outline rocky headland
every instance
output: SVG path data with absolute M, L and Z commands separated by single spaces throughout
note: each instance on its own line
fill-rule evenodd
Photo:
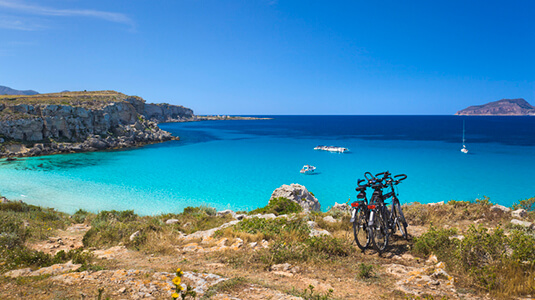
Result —
M 462 110 L 458 111 L 455 115 L 475 115 L 473 116 L 482 115 L 510 116 L 516 116 L 535 115 L 535 107 L 529 104 L 526 100 L 520 98 L 518 99 L 504 99 L 496 101 L 481 105 L 471 106 Z
M 127 95 L 113 91 L 95 91 L 93 92 L 67 92 L 48 94 L 26 95 L 8 95 L 0 96 L 0 157 L 13 156 L 31 156 L 61 153 L 81 152 L 132 147 L 176 139 L 170 133 L 160 129 L 156 124 L 162 122 L 169 122 L 192 121 L 195 117 L 191 109 L 180 106 L 165 104 L 148 104 L 140 97 Z

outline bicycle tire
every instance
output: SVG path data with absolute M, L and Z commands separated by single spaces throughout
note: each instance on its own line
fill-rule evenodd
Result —
M 372 228 L 373 234 L 371 239 L 374 248 L 381 254 L 385 251 L 388 245 L 389 235 L 389 230 L 387 222 L 384 218 L 383 211 L 377 211 L 374 215 Z
M 353 232 L 355 241 L 358 247 L 363 251 L 369 247 L 370 242 L 370 238 L 367 225 L 368 220 L 366 211 L 362 208 L 358 208 L 358 209 L 355 215 L 355 219 L 353 223 Z
M 404 239 L 408 239 L 407 224 L 407 223 L 404 216 L 399 202 L 396 202 L 394 207 L 395 207 L 397 217 L 396 222 L 401 233 Z

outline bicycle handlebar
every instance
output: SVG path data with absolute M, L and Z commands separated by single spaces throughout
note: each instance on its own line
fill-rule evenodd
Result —
M 407 175 L 403 174 L 398 174 L 400 175 L 395 175 L 394 178 L 395 179 L 399 177 L 403 177 L 402 178 L 395 180 L 398 182 L 400 182 L 406 179 L 407 177 Z
M 365 180 L 371 181 L 369 180 L 373 180 L 377 179 L 369 172 L 366 172 L 365 171 L 364 176 L 367 179 Z

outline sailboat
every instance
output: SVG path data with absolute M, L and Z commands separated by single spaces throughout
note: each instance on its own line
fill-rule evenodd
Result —
M 466 154 L 468 153 L 468 150 L 465 145 L 465 122 L 463 119 L 463 139 L 462 137 L 463 142 L 463 146 L 461 150 L 460 151 Z

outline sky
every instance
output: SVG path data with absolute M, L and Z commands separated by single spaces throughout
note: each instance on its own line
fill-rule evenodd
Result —
M 112 90 L 142 97 L 149 102 L 163 102 L 191 107 L 196 114 L 264 115 L 450 115 L 466 107 L 506 98 L 523 98 L 535 106 L 535 1 L 456 1 L 421 1 L 209 0 L 40 0 L 0 0 L 0 85 L 22 90 L 32 89 L 42 93 L 87 90 Z

